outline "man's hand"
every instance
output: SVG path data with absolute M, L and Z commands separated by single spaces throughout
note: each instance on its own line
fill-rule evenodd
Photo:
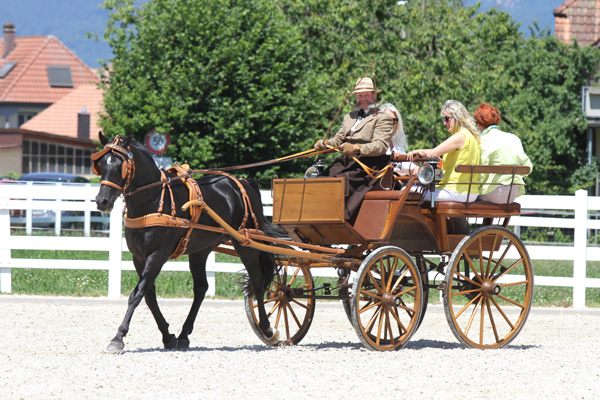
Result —
M 327 149 L 327 142 L 323 140 L 319 140 L 315 143 L 314 148 L 318 151 L 322 151 Z
M 341 147 L 341 150 L 344 155 L 348 156 L 359 155 L 360 153 L 360 148 L 361 148 L 360 144 L 344 143 L 343 143 Z

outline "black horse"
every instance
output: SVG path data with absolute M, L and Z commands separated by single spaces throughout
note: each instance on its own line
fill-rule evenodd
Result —
M 193 303 L 178 338 L 169 332 L 169 325 L 161 313 L 156 299 L 155 280 L 166 262 L 175 251 L 181 239 L 185 236 L 187 229 L 174 227 L 152 226 L 137 228 L 125 228 L 125 235 L 139 279 L 138 283 L 129 297 L 127 313 L 106 351 L 119 353 L 124 347 L 123 339 L 128 332 L 130 322 L 134 311 L 144 297 L 161 333 L 164 347 L 168 349 L 185 349 L 189 347 L 189 336 L 192 332 L 195 319 L 208 287 L 206 276 L 206 261 L 210 252 L 220 244 L 230 240 L 230 236 L 222 233 L 196 229 L 191 233 L 185 254 L 189 254 L 189 266 L 193 279 Z M 101 186 L 96 198 L 97 208 L 101 211 L 111 210 L 118 195 L 124 194 L 128 218 L 137 218 L 157 212 L 163 197 L 165 213 L 170 214 L 172 200 L 169 193 L 162 195 L 163 185 L 157 183 L 163 179 L 149 152 L 130 135 L 110 141 L 100 133 L 99 138 L 105 149 L 93 155 L 95 172 L 101 176 Z M 263 304 L 264 291 L 273 279 L 276 265 L 272 254 L 243 246 L 233 239 L 233 246 L 248 272 L 247 291 L 256 295 L 259 313 L 259 326 L 266 337 L 276 343 L 278 336 L 277 331 L 270 326 Z M 212 175 L 197 180 L 204 202 L 231 226 L 237 228 L 243 223 L 245 214 L 244 200 L 239 187 L 231 178 L 219 175 Z M 173 178 L 170 184 L 176 209 L 176 217 L 190 219 L 190 210 L 182 211 L 181 206 L 190 199 L 188 188 L 170 172 L 164 172 L 167 178 Z M 247 193 L 258 225 L 248 227 L 262 230 L 266 223 L 262 209 L 262 204 L 258 187 L 242 181 L 243 187 Z M 197 223 L 212 226 L 218 226 L 206 213 L 202 213 Z M 254 219 L 248 217 L 248 223 L 252 224 Z

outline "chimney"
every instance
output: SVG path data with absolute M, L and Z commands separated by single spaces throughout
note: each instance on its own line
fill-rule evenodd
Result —
M 9 21 L 4 25 L 3 34 L 3 57 L 4 59 L 15 47 L 15 26 Z
M 90 114 L 87 112 L 85 107 L 82 107 L 81 111 L 78 115 L 77 134 L 78 139 L 90 139 Z

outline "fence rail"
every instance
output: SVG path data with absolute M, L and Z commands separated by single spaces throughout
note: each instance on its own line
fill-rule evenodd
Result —
M 123 200 L 118 198 L 108 219 L 108 237 L 90 237 L 90 227 L 97 207 L 94 201 L 99 185 L 48 185 L 23 185 L 4 183 L 0 185 L 0 292 L 11 293 L 11 269 L 19 268 L 108 270 L 108 297 L 115 298 L 121 296 L 121 270 L 134 270 L 133 263 L 122 259 L 122 252 L 128 249 L 122 233 L 122 218 Z M 533 215 L 513 217 L 510 224 L 517 230 L 522 227 L 574 228 L 574 243 L 566 245 L 528 245 L 527 249 L 532 260 L 573 260 L 573 277 L 535 276 L 535 286 L 550 286 L 573 287 L 573 308 L 585 308 L 586 288 L 600 288 L 600 278 L 586 278 L 587 261 L 600 261 L 600 247 L 588 246 L 587 241 L 589 229 L 600 230 L 600 221 L 589 217 L 590 213 L 596 214 L 600 207 L 600 197 L 589 197 L 586 191 L 580 190 L 573 196 L 538 196 L 526 195 L 519 198 L 523 210 L 552 210 L 561 215 L 565 210 L 572 211 L 573 217 L 561 218 L 542 217 Z M 57 218 L 54 229 L 54 236 L 22 236 L 11 234 L 11 223 L 10 210 L 30 210 L 28 214 L 40 209 L 53 209 Z M 87 250 L 108 252 L 108 260 L 21 259 L 11 257 L 12 249 L 39 250 Z M 84 211 L 84 237 L 61 236 L 60 211 Z M 215 272 L 238 272 L 244 269 L 241 264 L 216 262 L 213 252 L 208 260 L 207 271 L 210 288 L 207 295 L 214 296 Z M 188 262 L 169 261 L 162 270 L 168 271 L 188 271 Z M 272 200 L 270 191 L 261 191 L 266 216 L 272 216 Z M 338 276 L 332 268 L 314 270 L 314 276 Z M 31 234 L 31 219 L 28 215 L 26 219 L 26 231 Z

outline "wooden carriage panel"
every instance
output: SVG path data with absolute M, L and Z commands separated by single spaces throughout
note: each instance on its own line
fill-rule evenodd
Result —
M 344 222 L 344 210 L 345 182 L 344 178 L 325 178 L 299 179 L 276 179 L 272 180 L 273 196 L 273 222 L 277 224 L 303 224 Z
M 436 224 L 434 220 L 425 217 L 421 212 L 418 206 L 412 205 L 404 205 L 400 210 L 394 221 L 389 239 L 389 244 L 395 246 L 399 247 L 409 252 L 432 252 L 437 253 L 444 250 L 440 245 L 435 235 L 437 231 Z
M 272 180 L 273 196 L 273 223 L 277 224 L 285 230 L 293 240 L 318 245 L 345 244 L 357 244 L 366 243 L 365 239 L 352 228 L 345 220 L 345 178 L 313 178 L 309 179 L 293 178 L 291 179 L 276 179 Z

